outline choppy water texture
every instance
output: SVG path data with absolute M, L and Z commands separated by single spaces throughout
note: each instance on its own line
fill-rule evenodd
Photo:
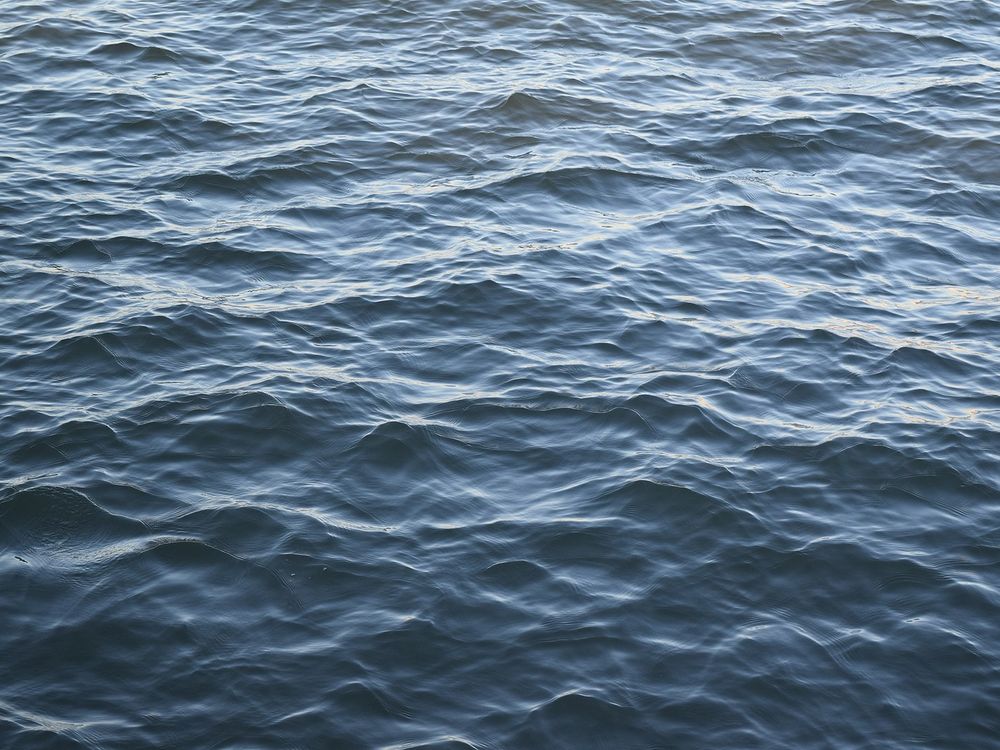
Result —
M 341 2 L 310 0 L 9 2 L 0 8 L 0 302 L 0 746 L 6 749 L 627 749 L 1000 748 L 1000 6 L 995 2 L 830 1 L 796 2 Z

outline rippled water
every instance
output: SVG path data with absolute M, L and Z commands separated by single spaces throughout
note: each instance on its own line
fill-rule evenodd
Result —
M 436 748 L 762 748 L 1000 748 L 1000 5 L 993 1 L 627 2 L 90 1 L 8 0 L 0 10 L 0 305 L 0 744 L 5 748 Z

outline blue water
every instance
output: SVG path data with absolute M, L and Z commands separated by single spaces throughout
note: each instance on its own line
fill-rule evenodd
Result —
M 593 0 L 346 2 L 330 0 L 8 0 L 0 6 L 0 740 L 3 750 L 174 748 L 216 750 L 436 749 L 990 750 L 1000 742 L 1000 4 L 988 1 L 597 2 Z

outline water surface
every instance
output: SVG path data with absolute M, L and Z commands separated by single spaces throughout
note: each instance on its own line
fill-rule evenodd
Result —
M 11 750 L 155 748 L 462 750 L 567 748 L 981 750 L 1000 747 L 1000 12 L 996 1 L 673 2 L 221 0 L 217 2 L 7 0 L 0 12 L 0 745 Z

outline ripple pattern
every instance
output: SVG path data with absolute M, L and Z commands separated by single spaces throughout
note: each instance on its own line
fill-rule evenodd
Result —
M 125 748 L 471 750 L 566 748 L 986 750 L 1000 745 L 1000 6 L 992 0 L 528 1 L 441 2 L 8 0 L 0 10 L 0 311 L 0 745 L 11 750 Z

